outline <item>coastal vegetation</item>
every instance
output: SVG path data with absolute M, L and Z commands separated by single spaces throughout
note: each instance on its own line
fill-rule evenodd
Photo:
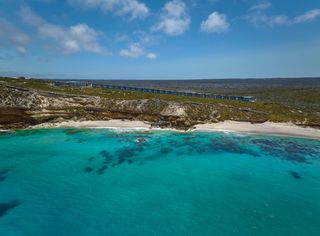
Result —
M 261 86 L 252 86 L 249 81 L 247 86 L 241 81 L 234 81 L 233 87 L 229 86 L 222 87 L 216 79 L 209 86 L 205 86 L 205 92 L 210 92 L 218 94 L 243 95 L 255 96 L 258 100 L 253 103 L 238 101 L 190 97 L 184 97 L 166 94 L 157 94 L 97 88 L 83 87 L 55 86 L 51 80 L 47 80 L 1 77 L 0 82 L 0 114 L 7 114 L 7 118 L 3 118 L 2 124 L 11 119 L 9 110 L 15 109 L 26 114 L 32 110 L 44 109 L 43 105 L 34 101 L 31 107 L 22 106 L 20 102 L 15 104 L 14 99 L 29 99 L 23 96 L 32 94 L 42 96 L 42 99 L 68 96 L 72 101 L 72 105 L 67 105 L 62 102 L 55 107 L 49 102 L 46 107 L 52 109 L 48 120 L 42 119 L 34 122 L 48 121 L 59 116 L 52 116 L 55 110 L 73 110 L 77 115 L 69 115 L 64 118 L 78 118 L 79 114 L 89 110 L 92 111 L 90 119 L 104 119 L 103 113 L 108 113 L 105 118 L 124 118 L 145 120 L 155 122 L 155 125 L 176 126 L 188 128 L 197 123 L 230 120 L 257 122 L 271 121 L 276 122 L 291 122 L 299 125 L 320 127 L 320 83 L 316 78 L 313 87 L 305 87 L 298 83 L 291 83 L 287 86 L 272 85 L 273 79 L 267 87 L 264 80 Z M 90 98 L 100 99 L 98 105 L 88 104 Z M 183 89 L 180 82 L 174 87 L 160 87 L 166 89 Z M 188 90 L 200 91 L 199 87 L 193 87 L 188 83 Z M 238 92 L 234 87 L 237 83 L 241 83 Z M 94 110 L 104 110 L 96 116 Z M 6 98 L 13 95 L 11 103 Z M 81 116 L 85 120 L 90 118 Z M 83 102 L 80 107 L 77 103 Z M 161 113 L 165 113 L 165 118 Z

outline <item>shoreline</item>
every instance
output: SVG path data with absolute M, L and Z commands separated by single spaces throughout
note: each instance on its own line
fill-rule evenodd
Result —
M 162 130 L 182 132 L 218 132 L 235 133 L 244 134 L 267 135 L 277 136 L 294 137 L 309 138 L 313 139 L 320 140 L 320 129 L 317 129 L 308 127 L 304 128 L 290 123 L 279 123 L 267 122 L 259 124 L 253 124 L 249 122 L 226 121 L 217 123 L 195 125 L 194 129 L 183 131 L 171 128 L 153 128 L 149 123 L 141 121 L 121 120 L 111 120 L 107 121 L 66 121 L 58 123 L 45 123 L 38 125 L 30 127 L 30 129 L 49 128 L 85 128 L 108 129 L 133 130 L 140 130 L 149 131 Z
M 226 121 L 213 124 L 204 124 L 196 125 L 195 130 L 199 131 L 226 132 L 242 134 L 268 135 L 273 136 L 293 137 L 308 138 L 318 140 L 320 140 L 320 129 L 313 128 L 307 127 L 301 127 L 291 123 L 276 123 L 272 122 L 258 123 L 254 124 L 249 122 Z

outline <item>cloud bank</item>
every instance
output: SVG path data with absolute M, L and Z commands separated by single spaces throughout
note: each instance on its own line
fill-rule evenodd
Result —
M 14 25 L 5 19 L 1 18 L 0 19 L 0 47 L 14 47 L 18 52 L 22 54 L 26 53 L 27 49 L 27 45 L 29 44 L 30 40 L 29 36 L 24 33 Z
M 83 8 L 93 8 L 100 9 L 104 12 L 110 12 L 120 16 L 128 15 L 131 21 L 132 20 L 139 18 L 143 18 L 145 17 L 149 14 L 149 10 L 147 6 L 143 3 L 141 3 L 136 0 L 68 0 L 69 3 L 73 6 L 79 6 Z
M 245 18 L 249 22 L 253 25 L 258 27 L 265 26 L 274 27 L 272 26 L 287 25 L 292 25 L 297 24 L 314 21 L 315 20 L 319 17 L 320 17 L 320 9 L 316 8 L 304 13 L 304 14 L 296 16 L 292 18 L 284 14 L 272 15 L 267 14 L 266 11 L 272 7 L 272 5 L 270 2 L 266 2 L 256 5 L 252 6 L 249 10 L 249 12 Z
M 68 27 L 65 27 L 49 23 L 40 17 L 35 14 L 29 7 L 22 7 L 20 11 L 20 15 L 25 23 L 33 27 L 37 30 L 38 35 L 41 39 L 45 41 L 46 46 L 55 50 L 61 52 L 65 54 L 69 54 L 78 52 L 83 51 L 99 54 L 103 54 L 107 52 L 98 42 L 98 37 L 103 33 L 95 31 L 95 30 L 84 23 L 82 23 Z

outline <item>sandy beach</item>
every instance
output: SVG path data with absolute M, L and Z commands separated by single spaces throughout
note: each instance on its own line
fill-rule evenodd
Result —
M 226 122 L 221 122 L 213 124 L 204 124 L 196 125 L 195 130 L 202 131 L 210 131 L 231 132 L 242 133 L 259 134 L 274 135 L 281 136 L 304 137 L 312 138 L 316 139 L 320 139 L 320 130 L 313 128 L 305 128 L 289 123 L 279 123 L 267 122 L 259 124 L 254 124 L 247 122 L 225 121 Z
M 268 122 L 260 124 L 254 124 L 247 122 L 227 121 L 223 122 L 208 124 L 200 124 L 195 126 L 195 128 L 187 132 L 199 131 L 216 132 L 228 132 L 253 134 L 270 135 L 284 136 L 299 137 L 303 137 L 316 139 L 320 139 L 320 130 L 313 128 L 305 128 L 297 126 L 293 124 L 287 123 L 276 123 Z M 121 120 L 111 120 L 107 121 L 72 121 L 56 123 L 46 123 L 31 127 L 32 128 L 95 128 L 118 129 L 150 130 L 162 130 L 159 128 L 152 128 L 150 123 L 145 122 L 141 121 Z M 175 130 L 173 129 L 164 129 L 167 130 Z
M 107 128 L 113 129 L 111 128 L 130 129 L 151 129 L 151 125 L 147 123 L 142 121 L 120 120 L 111 120 L 107 121 L 66 121 L 58 123 L 45 123 L 35 126 L 31 127 L 34 128 L 104 128 L 109 129 Z

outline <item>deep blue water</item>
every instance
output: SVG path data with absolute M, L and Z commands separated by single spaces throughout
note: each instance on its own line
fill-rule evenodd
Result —
M 43 236 L 60 235 L 58 236 L 129 235 L 200 235 L 261 235 L 320 236 L 320 141 L 294 138 L 243 135 L 216 133 L 182 133 L 158 131 L 150 133 L 140 132 L 119 132 L 107 130 L 73 129 L 46 129 L 9 133 L 0 133 L 0 236 L 22 235 Z

